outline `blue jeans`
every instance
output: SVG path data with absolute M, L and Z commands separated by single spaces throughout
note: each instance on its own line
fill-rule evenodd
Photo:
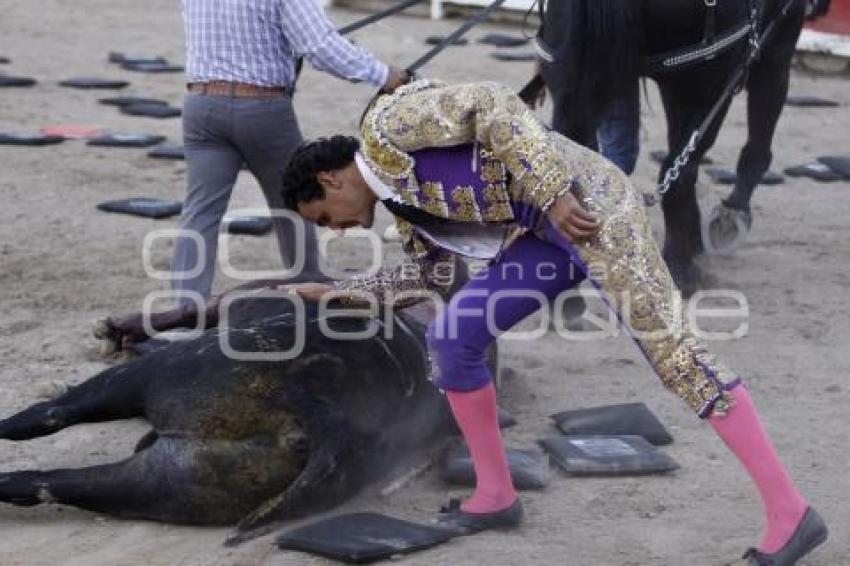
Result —
M 619 167 L 623 172 L 629 175 L 634 171 L 639 151 L 640 102 L 639 95 L 639 83 L 635 82 L 634 87 L 621 97 L 613 99 L 601 114 L 597 127 L 597 140 L 599 151 L 602 155 Z

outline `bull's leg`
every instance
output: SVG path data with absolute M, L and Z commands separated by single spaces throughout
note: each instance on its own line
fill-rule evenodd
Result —
M 95 338 L 107 341 L 110 345 L 108 353 L 122 350 L 124 346 L 130 343 L 142 342 L 151 337 L 145 329 L 145 313 L 134 313 L 120 317 L 110 317 L 96 321 L 93 328 Z M 198 324 L 198 312 L 192 302 L 170 310 L 149 314 L 149 328 L 157 332 L 162 332 L 178 328 L 196 328 Z M 330 279 L 321 273 L 310 273 L 306 272 L 287 280 L 279 279 L 271 279 L 251 281 L 232 290 L 242 292 L 267 288 L 272 289 L 282 284 L 289 284 L 307 281 L 324 282 Z M 219 321 L 219 306 L 226 293 L 207 300 L 204 315 L 204 328 L 208 329 L 217 325 Z
M 323 440 L 322 446 L 312 448 L 308 461 L 300 475 L 280 494 L 266 501 L 252 512 L 240 520 L 234 533 L 227 539 L 226 544 L 232 546 L 268 533 L 277 528 L 282 521 L 300 518 L 309 512 L 321 512 L 339 504 L 365 484 L 367 461 L 363 458 L 364 446 L 358 451 L 343 439 L 338 437 Z
M 0 439 L 15 440 L 25 440 L 51 434 L 74 424 L 85 422 L 95 422 L 136 417 L 142 415 L 144 400 L 144 387 L 147 383 L 148 375 L 142 362 L 138 362 L 110 368 L 70 390 L 56 399 L 36 404 L 6 419 L 0 421 Z
M 250 439 L 240 442 L 221 441 L 165 436 L 122 462 L 79 469 L 61 469 L 46 471 L 20 471 L 0 474 L 0 502 L 23 506 L 31 506 L 43 503 L 57 503 L 128 519 L 141 519 L 183 524 L 231 525 L 261 502 L 292 481 L 303 463 L 294 453 L 270 442 L 254 442 Z
M 146 314 L 142 313 L 134 313 L 122 317 L 101 319 L 96 322 L 93 331 L 95 338 L 107 341 L 113 351 L 120 351 L 129 343 L 143 342 L 151 337 L 146 330 L 144 322 Z M 198 323 L 198 313 L 194 305 L 189 304 L 166 311 L 148 314 L 150 329 L 159 332 L 180 328 L 195 328 Z M 216 299 L 211 299 L 207 304 L 204 315 L 204 328 L 210 328 L 218 324 L 218 307 L 220 302 Z

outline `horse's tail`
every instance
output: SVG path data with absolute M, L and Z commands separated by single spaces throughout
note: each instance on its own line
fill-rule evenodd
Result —
M 594 111 L 598 111 L 612 99 L 618 96 L 637 81 L 641 73 L 644 55 L 644 45 L 641 0 L 584 0 L 584 23 L 583 52 L 578 72 L 578 89 L 581 101 Z

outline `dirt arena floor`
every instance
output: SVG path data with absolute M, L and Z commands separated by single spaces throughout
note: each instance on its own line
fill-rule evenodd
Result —
M 664 566 L 735 564 L 744 549 L 758 541 L 762 517 L 755 489 L 719 440 L 676 399 L 662 389 L 631 343 L 624 338 L 575 343 L 551 334 L 532 343 L 505 343 L 504 363 L 516 371 L 503 383 L 502 404 L 521 421 L 506 434 L 511 447 L 534 447 L 536 439 L 554 432 L 547 415 L 560 410 L 639 400 L 648 403 L 677 439 L 665 450 L 681 464 L 681 470 L 664 477 L 617 479 L 575 479 L 556 472 L 547 490 L 523 495 L 528 519 L 518 532 L 472 536 L 401 560 L 406 564 L 501 565 Z M 156 221 L 98 212 L 94 205 L 106 199 L 146 196 L 181 199 L 184 192 L 185 164 L 150 160 L 143 150 L 87 147 L 81 140 L 43 148 L 0 148 L 0 413 L 5 416 L 78 383 L 106 367 L 89 332 L 93 319 L 140 308 L 144 295 L 165 285 L 145 275 L 141 253 L 144 237 L 154 229 L 176 227 L 176 219 Z M 802 564 L 810 566 L 850 565 L 850 478 L 847 453 L 848 359 L 850 263 L 850 184 L 791 179 L 781 185 L 761 188 L 754 199 L 755 224 L 750 241 L 733 256 L 705 260 L 724 287 L 744 293 L 749 305 L 748 332 L 739 340 L 709 343 L 746 380 L 782 457 L 802 489 L 830 524 L 831 539 Z M 162 97 L 180 106 L 184 79 L 180 74 L 147 75 L 126 72 L 106 62 L 109 50 L 156 55 L 183 62 L 183 36 L 178 3 L 172 0 L 44 0 L 40 2 L 5 0 L 0 1 L 0 54 L 13 60 L 0 71 L 39 79 L 35 88 L 0 90 L 0 130 L 32 130 L 52 124 L 94 124 L 117 131 L 160 133 L 180 143 L 180 121 L 127 117 L 96 100 L 111 93 L 62 88 L 56 83 L 73 75 L 123 78 L 133 82 L 124 94 Z M 111 518 L 52 504 L 27 509 L 0 505 L 0 566 L 226 565 L 325 564 L 324 560 L 275 549 L 269 536 L 234 549 L 221 546 L 228 529 L 179 527 Z M 844 106 L 830 109 L 787 108 L 777 129 L 774 170 L 811 161 L 818 155 L 848 153 L 850 89 L 846 80 L 793 74 L 792 92 L 838 99 Z M 0 470 L 88 466 L 123 459 L 146 429 L 142 421 L 79 426 L 26 444 L 0 441 Z M 353 131 L 363 106 L 374 91 L 368 86 L 346 84 L 308 69 L 299 85 L 297 108 L 305 136 Z M 474 42 L 445 52 L 426 69 L 427 75 L 453 81 L 498 80 L 518 89 L 530 75 L 531 64 L 497 62 L 488 55 L 495 49 Z M 383 484 L 345 505 L 344 510 L 371 510 L 424 522 L 448 497 L 465 491 L 443 486 L 432 469 L 386 498 L 377 493 Z M 450 32 L 459 20 L 434 21 L 409 15 L 375 25 L 355 38 L 391 62 L 407 64 L 423 53 L 425 36 Z M 648 151 L 664 147 L 664 117 L 653 85 L 643 111 L 642 154 L 634 182 L 648 187 L 657 173 Z M 721 165 L 733 166 L 745 135 L 744 100 L 737 99 L 711 157 Z M 233 262 L 247 268 L 278 267 L 273 237 L 232 239 Z M 263 205 L 260 191 L 249 174 L 240 175 L 230 209 Z M 161 239 L 154 248 L 153 265 L 167 270 L 171 243 Z M 701 191 L 707 211 L 723 193 L 703 175 Z M 472 41 L 489 31 L 520 33 L 518 25 L 496 24 L 473 29 Z M 335 8 L 330 15 L 341 24 L 362 14 Z M 234 284 L 220 276 L 218 288 Z

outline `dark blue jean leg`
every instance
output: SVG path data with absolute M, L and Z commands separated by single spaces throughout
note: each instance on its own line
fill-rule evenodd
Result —
M 640 104 L 639 91 L 639 84 L 636 80 L 634 86 L 621 96 L 613 99 L 603 111 L 599 119 L 597 130 L 597 137 L 599 152 L 616 165 L 625 173 L 629 175 L 634 171 L 639 151 Z

